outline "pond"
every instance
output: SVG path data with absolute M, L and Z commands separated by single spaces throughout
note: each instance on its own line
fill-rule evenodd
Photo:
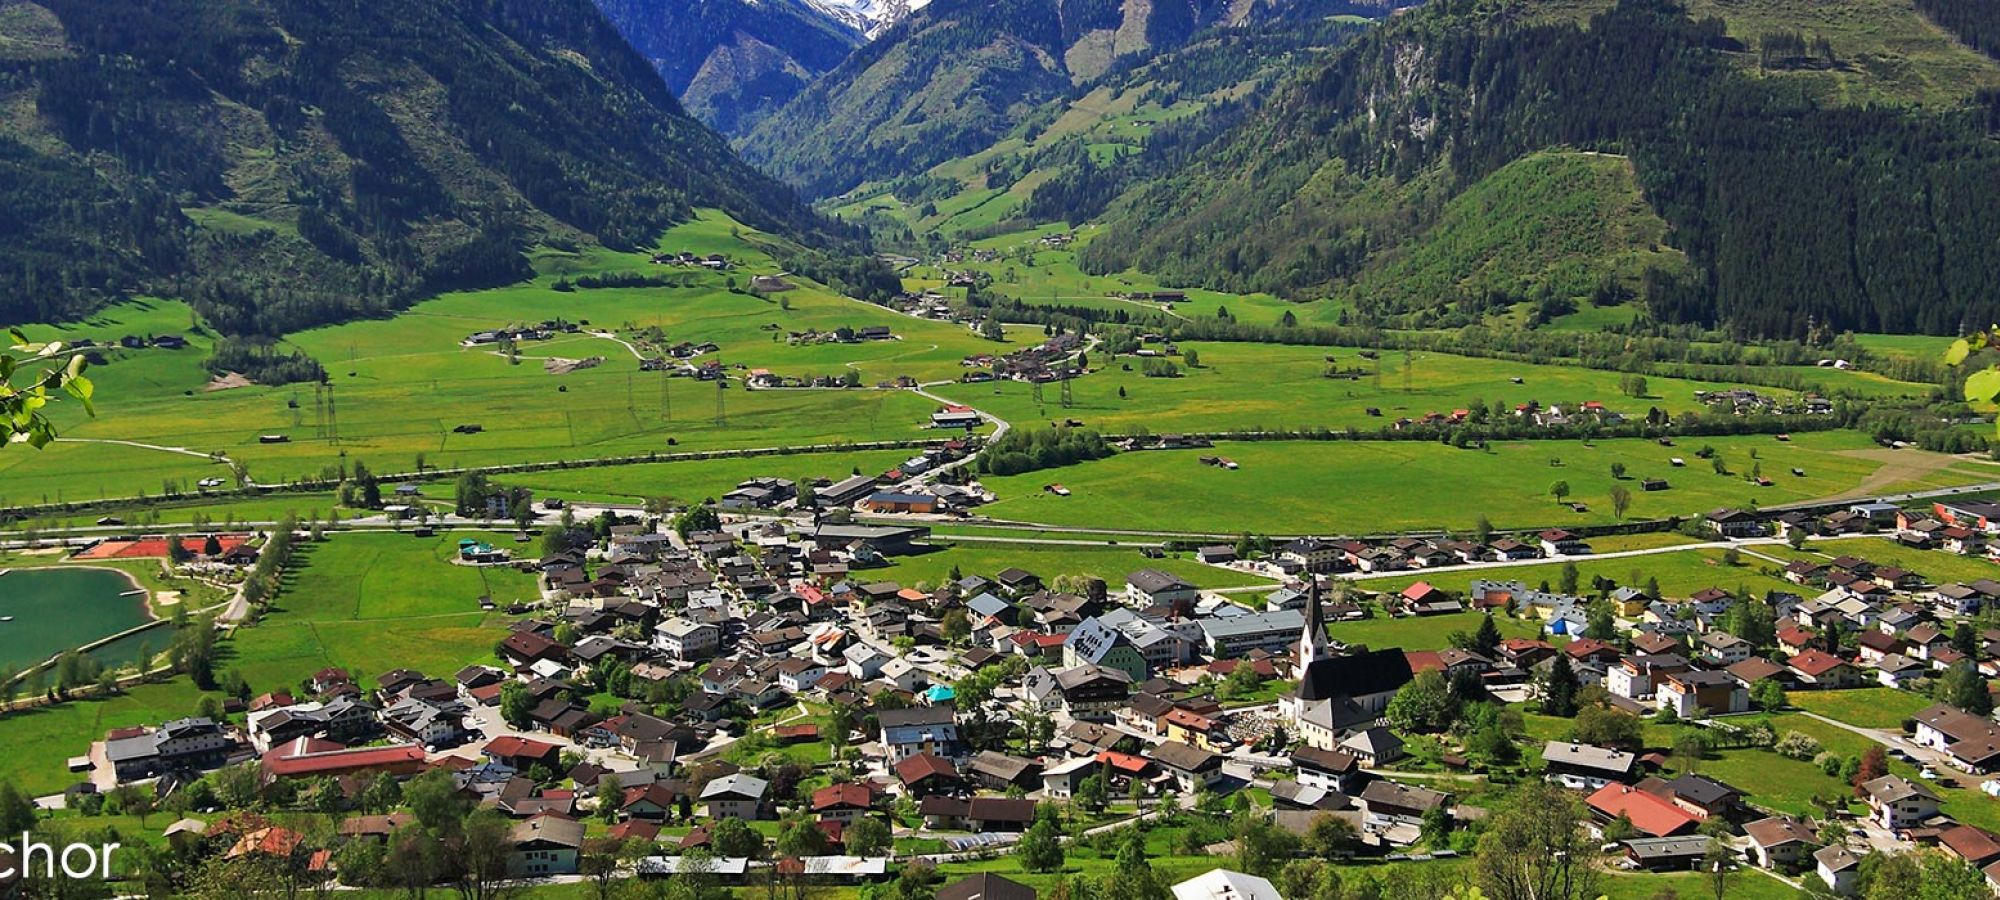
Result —
M 0 575 L 0 667 L 18 668 L 36 664 L 64 651 L 107 638 L 151 621 L 144 593 L 130 576 L 118 570 L 81 567 L 13 569 Z M 121 641 L 98 656 L 110 663 L 129 662 L 137 652 L 139 641 Z M 172 631 L 146 632 L 155 651 L 163 649 Z

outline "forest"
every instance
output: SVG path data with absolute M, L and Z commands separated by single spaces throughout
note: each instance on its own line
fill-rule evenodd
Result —
M 96 0 L 47 0 L 79 52 L 56 58 L 0 58 L 0 87 L 32 97 L 38 117 L 0 127 L 0 194 L 11 212 L 0 231 L 0 321 L 52 320 L 85 314 L 110 297 L 147 290 L 188 298 L 223 333 L 268 335 L 393 310 L 437 291 L 510 282 L 528 273 L 521 251 L 538 240 L 636 247 L 700 206 L 719 206 L 750 225 L 795 234 L 833 234 L 784 188 L 741 163 L 718 136 L 687 117 L 654 72 L 584 0 L 504 0 L 475 4 L 404 0 L 358 6 L 299 0 L 157 0 L 143 4 Z M 270 155 L 274 177 L 247 184 L 231 174 L 245 155 Z M 240 225 L 209 227 L 208 207 L 227 207 Z M 413 133 L 437 145 L 412 146 Z
M 1525 154 L 1549 147 L 1582 148 L 1631 156 L 1644 194 L 1700 271 L 1697 279 L 1668 284 L 1646 297 L 1656 316 L 1670 322 L 1726 323 L 1745 336 L 1801 337 L 1811 321 L 1857 331 L 1947 333 L 2000 315 L 2000 304 L 1983 288 L 2000 276 L 2000 212 L 1975 200 L 2000 180 L 2000 152 L 1987 137 L 2000 116 L 2000 100 L 1984 96 L 1959 109 L 1822 107 L 1777 83 L 1752 79 L 1718 57 L 1736 45 L 1717 20 L 1694 20 L 1672 0 L 1626 0 L 1582 25 L 1494 23 L 1467 0 L 1446 0 L 1364 36 L 1285 85 L 1243 126 L 1201 148 L 1195 163 L 1140 187 L 1112 207 L 1113 232 L 1086 248 L 1081 261 L 1093 274 L 1138 267 L 1178 283 L 1310 297 L 1336 292 L 1376 256 L 1422 230 L 1427 207 L 1398 205 L 1397 198 L 1419 183 L 1441 180 L 1456 193 Z

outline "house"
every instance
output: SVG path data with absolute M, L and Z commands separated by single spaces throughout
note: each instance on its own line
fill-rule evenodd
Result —
M 1351 795 L 1362 777 L 1361 765 L 1358 759 L 1348 752 L 1310 747 L 1298 747 L 1292 755 L 1297 782 L 1302 785 Z
M 973 756 L 966 766 L 966 771 L 976 782 L 989 789 L 1003 792 L 1015 786 L 1026 790 L 1031 789 L 1040 782 L 1041 765 L 1033 760 L 1022 759 L 991 751 L 982 751 Z
M 1753 513 L 1731 508 L 1721 508 L 1704 515 L 1703 524 L 1708 530 L 1724 538 L 1743 538 L 1759 536 L 1764 533 L 1764 527 L 1760 519 Z
M 1845 896 L 1854 893 L 1860 874 L 1862 858 L 1842 845 L 1831 845 L 1813 852 L 1816 874 L 1829 890 L 1838 895 Z
M 1628 656 L 1607 670 L 1606 688 L 1615 695 L 1634 700 L 1652 699 L 1657 688 L 1670 674 L 1689 670 L 1689 663 L 1677 654 Z
M 766 817 L 769 782 L 739 772 L 712 780 L 702 789 L 699 799 L 705 808 L 706 816 L 711 819 L 734 818 L 757 821 Z
M 1939 798 L 1924 785 L 1893 775 L 1886 775 L 1863 783 L 1859 786 L 1871 809 L 1870 818 L 1882 828 L 1898 831 L 1913 827 L 1936 815 L 1939 809 Z
M 1449 812 L 1453 800 L 1450 794 L 1382 779 L 1376 779 L 1368 783 L 1358 799 L 1364 812 L 1363 830 L 1380 835 L 1387 835 L 1393 832 L 1413 834 L 1421 826 L 1424 815 L 1432 809 L 1442 808 Z
M 681 617 L 673 617 L 660 622 L 655 629 L 653 646 L 670 658 L 683 661 L 693 661 L 713 656 L 719 648 L 722 632 L 717 625 L 692 621 Z
M 1631 838 L 1621 842 L 1625 849 L 1626 860 L 1632 867 L 1645 871 L 1660 872 L 1693 870 L 1700 866 L 1710 847 L 1710 839 L 1705 836 Z
M 1331 751 L 1348 731 L 1371 724 L 1381 717 L 1394 693 L 1415 677 L 1405 653 L 1396 647 L 1315 659 L 1305 663 L 1299 685 L 1290 696 L 1280 698 L 1280 718 L 1291 722 L 1303 743 Z
M 1939 844 L 1952 854 L 1975 868 L 1983 867 L 2000 859 L 2000 841 L 1993 834 L 1975 826 L 1961 824 L 1947 829 L 1938 835 Z
M 1339 749 L 1355 757 L 1363 766 L 1371 768 L 1383 766 L 1402 758 L 1404 754 L 1402 740 L 1386 727 L 1376 725 L 1358 731 L 1340 742 Z
M 1749 694 L 1748 689 L 1727 672 L 1714 670 L 1695 670 L 1669 674 L 1657 690 L 1657 706 L 1661 709 L 1672 709 L 1679 718 L 1698 718 L 1749 711 Z
M 1185 793 L 1194 793 L 1198 785 L 1205 786 L 1212 785 L 1222 777 L 1222 758 L 1211 752 L 1179 741 L 1167 741 L 1151 749 L 1149 756 L 1167 773 L 1178 781 L 1180 790 Z
M 585 828 L 584 823 L 554 815 L 538 815 L 514 826 L 509 836 L 511 848 L 508 864 L 509 873 L 516 877 L 543 877 L 577 874 L 578 858 L 584 842 Z
M 1068 799 L 1074 796 L 1077 786 L 1085 779 L 1095 774 L 1098 768 L 1097 760 L 1093 757 L 1085 756 L 1070 759 L 1047 768 L 1042 774 L 1043 792 L 1051 799 Z
M 1758 864 L 1765 868 L 1783 872 L 1795 871 L 1805 865 L 1811 852 L 1820 844 L 1813 830 L 1800 820 L 1786 816 L 1778 816 L 1751 822 L 1744 826 L 1744 832 L 1750 843 L 1750 853 Z
M 1711 631 L 1702 635 L 1698 641 L 1697 654 L 1704 660 L 1715 665 L 1725 667 L 1746 660 L 1751 656 L 1754 649 L 1749 642 L 1723 631 Z
M 961 779 L 957 769 L 950 760 L 931 753 L 920 753 L 904 758 L 893 765 L 892 770 L 910 795 L 920 797 L 957 791 L 961 786 Z
M 1279 654 L 1298 636 L 1305 623 L 1304 614 L 1298 610 L 1279 610 L 1255 614 L 1205 617 L 1198 621 L 1209 655 L 1217 659 L 1240 658 L 1254 649 Z
M 810 798 L 810 809 L 817 820 L 851 823 L 868 814 L 873 808 L 876 794 L 868 785 L 851 782 L 830 785 L 814 791 Z
M 1629 784 L 1633 779 L 1637 758 L 1636 754 L 1588 745 L 1549 740 L 1543 751 L 1545 778 L 1574 790 L 1595 791 L 1611 784 Z
M 128 782 L 166 773 L 204 771 L 220 767 L 225 763 L 234 743 L 217 722 L 198 717 L 169 721 L 153 731 L 109 739 L 105 743 L 105 754 L 118 781 Z
M 1129 676 L 1133 683 L 1145 680 L 1150 673 L 1151 666 L 1144 653 L 1124 631 L 1109 624 L 1102 617 L 1092 617 L 1084 620 L 1063 639 L 1063 660 L 1065 665 L 1072 667 L 1090 665 L 1117 670 Z
M 1697 774 L 1684 774 L 1669 781 L 1653 778 L 1640 782 L 1638 788 L 1668 800 L 1695 818 L 1705 820 L 1716 815 L 1727 819 L 1743 808 L 1743 795 L 1741 791 L 1723 782 Z
M 782 661 L 777 668 L 779 686 L 786 691 L 795 695 L 803 693 L 818 683 L 826 674 L 827 670 L 825 666 L 809 658 L 793 657 Z
M 892 763 L 920 754 L 928 753 L 944 756 L 956 756 L 963 752 L 953 706 L 949 703 L 880 712 L 877 717 L 880 730 L 880 740 Z
M 1635 787 L 1621 784 L 1608 784 L 1588 796 L 1586 803 L 1594 818 L 1600 825 L 1614 821 L 1622 815 L 1642 833 L 1652 837 L 1665 837 L 1691 833 L 1696 827 L 1699 820 L 1669 800 Z
M 1787 666 L 1796 676 L 1801 686 L 1822 689 L 1831 689 L 1853 687 L 1860 685 L 1864 679 L 1854 666 L 1838 657 L 1820 650 L 1807 650 L 1788 659 Z
M 1037 892 L 1030 887 L 993 873 L 979 873 L 941 887 L 936 894 L 936 900 L 1037 900 Z
M 1128 602 L 1140 607 L 1169 606 L 1179 603 L 1191 604 L 1199 600 L 1199 590 L 1193 585 L 1178 577 L 1156 569 L 1141 569 L 1127 575 L 1126 592 Z
M 2000 725 L 1987 717 L 1977 716 L 1944 704 L 1937 704 L 1918 712 L 1914 717 L 1916 724 L 1914 739 L 1917 744 L 1945 753 L 1956 767 L 1973 774 L 1989 774 L 2000 769 Z
M 1296 564 L 1309 573 L 1330 573 L 1338 570 L 1347 555 L 1339 545 L 1312 537 L 1301 537 L 1288 542 L 1278 548 L 1275 555 L 1279 561 Z
M 1283 900 L 1271 881 L 1257 876 L 1218 868 L 1173 886 L 1174 900 Z

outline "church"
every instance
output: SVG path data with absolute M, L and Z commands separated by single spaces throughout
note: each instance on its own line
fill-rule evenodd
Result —
M 1288 724 L 1300 743 L 1322 750 L 1334 750 L 1347 734 L 1368 728 L 1381 718 L 1395 692 L 1414 677 L 1407 658 L 1400 648 L 1334 655 L 1329 645 L 1323 615 L 1321 593 L 1317 577 L 1311 577 L 1304 628 L 1295 651 L 1298 662 L 1299 683 L 1292 694 L 1279 700 L 1279 717 Z

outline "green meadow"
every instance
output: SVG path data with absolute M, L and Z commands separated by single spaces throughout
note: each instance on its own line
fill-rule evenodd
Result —
M 661 496 L 690 502 L 717 498 L 743 481 L 756 477 L 773 477 L 795 481 L 825 477 L 839 481 L 856 471 L 876 476 L 917 455 L 908 449 L 771 455 L 754 457 L 648 463 L 609 467 L 544 471 L 500 477 L 500 482 L 533 488 L 538 494 L 629 503 Z
M 1092 355 L 1093 374 L 1072 382 L 1073 406 L 1061 407 L 1059 391 L 1046 386 L 1038 403 L 1031 385 L 1016 382 L 956 385 L 937 392 L 1022 425 L 1051 420 L 1077 419 L 1094 428 L 1122 433 L 1145 429 L 1155 432 L 1353 428 L 1373 432 L 1396 420 L 1467 408 L 1475 400 L 1512 409 L 1531 400 L 1550 406 L 1595 400 L 1629 416 L 1642 416 L 1654 406 L 1670 413 L 1702 410 L 1694 392 L 1727 389 L 1739 385 L 1648 376 L 1648 396 L 1638 399 L 1620 394 L 1621 372 L 1436 353 L 1381 352 L 1375 361 L 1363 357 L 1360 349 L 1239 343 L 1188 343 L 1180 347 L 1197 352 L 1200 367 L 1182 366 L 1179 378 L 1144 377 L 1137 360 Z M 1361 369 L 1369 374 L 1357 380 L 1325 378 L 1328 365 Z M 1762 392 L 1788 397 L 1791 392 L 1757 387 Z
M 857 580 L 895 580 L 907 586 L 942 583 L 956 567 L 963 575 L 991 575 L 1011 566 L 1039 574 L 1047 584 L 1059 576 L 1070 575 L 1101 578 L 1115 591 L 1123 590 L 1127 574 L 1149 567 L 1167 572 L 1202 588 L 1231 588 L 1267 585 L 1276 588 L 1272 581 L 1245 573 L 1203 564 L 1189 557 L 1146 558 L 1136 548 L 966 542 L 949 545 L 930 553 L 894 558 L 892 567 L 854 573 Z M 1247 595 L 1236 598 L 1254 608 L 1262 605 L 1258 598 Z
M 1420 581 L 1463 596 L 1473 580 L 1520 581 L 1534 588 L 1541 584 L 1560 585 L 1564 565 L 1575 563 L 1581 585 L 1587 590 L 1593 579 L 1602 576 L 1623 585 L 1642 586 L 1655 579 L 1666 598 L 1683 598 L 1710 587 L 1736 592 L 1750 592 L 1760 596 L 1768 591 L 1800 592 L 1806 590 L 1762 571 L 1770 565 L 1746 554 L 1735 567 L 1727 564 L 1722 550 L 1702 548 L 1626 557 L 1596 558 L 1585 556 L 1569 560 L 1440 573 L 1400 573 L 1392 577 L 1363 579 L 1356 584 L 1368 591 L 1396 592 Z
M 745 390 L 639 372 L 635 353 L 618 340 L 579 334 L 522 346 L 518 365 L 490 348 L 464 348 L 459 342 L 472 332 L 560 317 L 626 338 L 657 326 L 671 342 L 717 343 L 719 359 L 739 378 L 752 367 L 796 376 L 859 374 L 867 386 L 905 376 L 925 380 L 956 378 L 965 355 L 1008 349 L 954 325 L 915 319 L 833 293 L 794 276 L 797 289 L 763 298 L 729 288 L 780 269 L 769 253 L 777 241 L 709 212 L 661 237 L 661 251 L 726 252 L 739 266 L 727 274 L 652 266 L 645 254 L 541 252 L 533 281 L 492 290 L 444 295 L 391 318 L 353 322 L 291 335 L 285 343 L 318 358 L 329 370 L 339 443 L 321 439 L 322 407 L 311 385 L 204 390 L 211 377 L 200 365 L 211 343 L 183 304 L 153 299 L 120 305 L 86 322 L 31 328 L 35 339 L 114 341 L 125 334 L 185 333 L 194 344 L 186 350 L 108 350 L 109 363 L 92 370 L 99 400 L 98 417 L 86 418 L 75 402 L 54 407 L 67 440 L 122 441 L 195 451 L 195 456 L 114 444 L 66 442 L 40 454 L 10 454 L 0 465 L 0 484 L 33 486 L 33 494 L 0 489 L 10 502 L 36 502 L 159 493 L 167 480 L 184 484 L 229 472 L 201 455 L 222 452 L 246 465 L 253 479 L 270 484 L 319 474 L 344 460 L 363 459 L 378 471 L 411 471 L 420 453 L 433 466 L 481 465 L 699 449 L 789 446 L 935 436 L 924 428 L 935 403 L 907 392 L 876 390 Z M 606 272 L 677 273 L 694 279 L 694 286 L 555 291 L 557 278 Z M 850 344 L 790 344 L 787 333 L 889 325 L 897 339 Z M 544 373 L 544 357 L 604 358 L 602 365 L 561 375 Z M 285 435 L 290 443 L 260 444 L 261 435 Z M 455 434 L 458 425 L 480 425 L 479 434 Z
M 1434 442 L 1220 442 L 1213 450 L 1132 452 L 1081 464 L 983 481 L 1003 499 L 979 510 L 989 518 L 1054 525 L 1215 533 L 1376 533 L 1432 529 L 1466 531 L 1483 516 L 1499 529 L 1612 523 L 1616 520 L 1608 497 L 1613 485 L 1623 485 L 1631 495 L 1628 520 L 1694 515 L 1725 506 L 1769 505 L 1856 492 L 1869 486 L 1888 466 L 1863 436 L 1850 432 L 1799 434 L 1786 443 L 1767 436 L 1686 438 L 1672 448 L 1640 440 L 1498 442 L 1485 450 L 1457 449 Z M 1937 468 L 1915 477 L 1931 487 L 1990 479 L 1949 469 L 1951 458 L 1905 450 L 1896 460 L 1933 462 Z M 1703 445 L 1714 447 L 1732 474 L 1720 475 L 1694 453 Z M 1588 505 L 1585 513 L 1557 503 L 1548 490 L 1559 480 L 1571 486 L 1568 502 Z M 1205 454 L 1233 459 L 1241 468 L 1231 471 L 1200 463 Z M 1666 478 L 1670 489 L 1648 493 L 1640 488 L 1642 478 Z M 1758 466 L 1773 485 L 1761 488 L 1747 477 Z M 1042 490 L 1049 483 L 1062 483 L 1072 494 L 1064 498 Z M 1626 466 L 1625 480 L 1615 480 L 1610 469 L 1615 462 Z M 1909 480 L 1900 467 L 1892 472 L 1899 484 Z M 1684 468 L 1670 465 L 1674 456 L 1688 461 Z

